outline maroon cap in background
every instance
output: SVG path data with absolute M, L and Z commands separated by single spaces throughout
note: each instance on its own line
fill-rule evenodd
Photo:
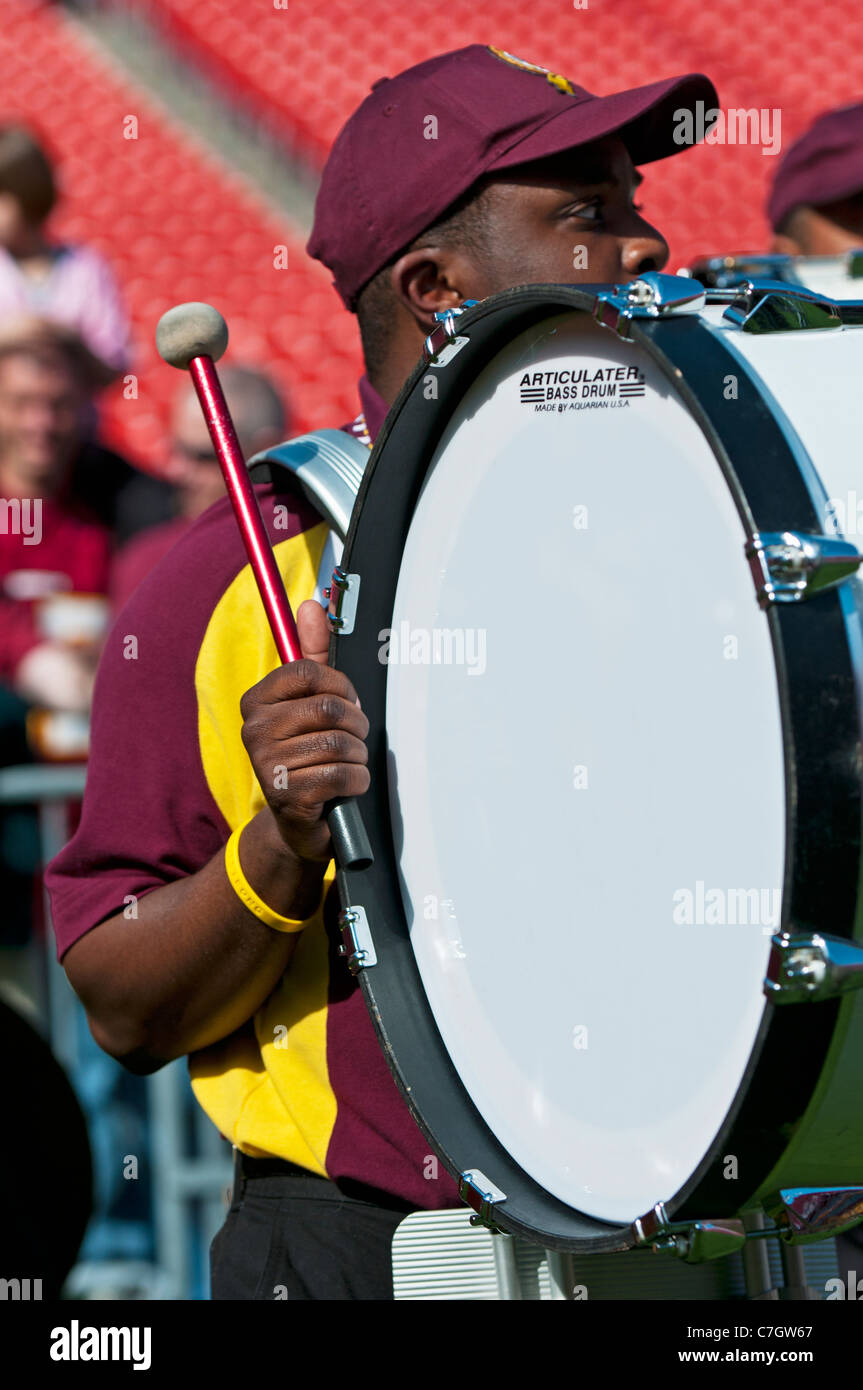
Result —
M 804 205 L 815 207 L 843 199 L 863 191 L 863 103 L 857 103 L 824 113 L 817 118 L 806 133 L 792 145 L 778 166 L 767 204 L 767 214 L 772 227 L 777 230 L 787 215 L 795 208 Z
M 548 70 L 486 45 L 475 44 L 425 61 L 392 78 L 380 78 L 337 136 L 323 172 L 308 253 L 332 270 L 335 288 L 351 311 L 362 287 L 396 254 L 436 220 L 483 175 L 568 150 L 614 133 L 625 142 L 635 165 L 663 158 L 686 148 L 675 136 L 675 115 L 703 100 L 706 111 L 719 105 L 714 85 L 701 74 L 688 74 L 600 98 Z

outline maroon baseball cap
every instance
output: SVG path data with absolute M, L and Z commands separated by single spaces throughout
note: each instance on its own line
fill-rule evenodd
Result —
M 335 288 L 352 311 L 359 291 L 388 261 L 432 223 L 484 174 L 512 167 L 616 134 L 624 141 L 635 164 L 643 164 L 679 152 L 685 145 L 674 137 L 675 115 L 703 100 L 706 110 L 719 105 L 714 85 L 702 74 L 688 74 L 600 98 L 555 73 L 490 46 L 474 44 L 420 63 L 393 78 L 380 78 L 337 136 L 323 172 L 308 253 L 333 271 Z
M 791 146 L 778 167 L 767 204 L 767 216 L 775 231 L 791 211 L 800 205 L 817 206 L 833 202 L 863 192 L 863 103 L 857 103 L 821 114 L 801 138 Z

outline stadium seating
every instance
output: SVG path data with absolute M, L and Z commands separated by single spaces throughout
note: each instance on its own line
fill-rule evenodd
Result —
M 387 0 L 324 0 L 274 0 L 250 21 L 247 0 L 136 0 L 180 46 L 304 157 L 320 166 L 340 126 L 379 75 L 391 75 L 428 56 L 474 42 L 490 43 L 563 73 L 595 92 L 607 92 L 689 70 L 706 71 L 716 83 L 723 108 L 780 108 L 784 149 L 821 110 L 858 99 L 863 85 L 863 11 L 845 0 L 814 7 L 794 6 L 779 12 L 771 0 L 741 0 L 726 14 L 695 0 L 616 0 L 612 6 L 597 0 L 496 0 L 493 5 L 476 6 L 475 0 L 456 0 L 419 10 Z M 776 159 L 749 145 L 735 151 L 733 179 L 727 150 L 703 148 L 657 168 L 644 190 L 645 210 L 672 239 L 672 268 L 702 252 L 765 248 L 766 227 L 762 212 L 766 183 Z
M 360 367 L 355 325 L 330 288 L 328 274 L 305 257 L 302 238 L 253 191 L 90 46 L 58 7 L 41 0 L 15 0 L 5 13 L 0 42 L 4 77 L 0 116 L 27 118 L 46 134 L 61 158 L 66 199 L 56 221 L 59 234 L 98 246 L 115 266 L 130 305 L 136 336 L 137 400 L 115 387 L 106 411 L 109 437 L 145 462 L 158 463 L 167 404 L 177 380 L 155 357 L 151 332 L 161 311 L 186 297 L 214 300 L 229 320 L 234 356 L 270 366 L 295 403 L 298 429 L 341 422 L 356 413 L 354 383 Z M 468 42 L 489 40 L 529 59 L 548 64 L 601 92 L 689 69 L 706 70 L 716 81 L 723 107 L 780 108 L 785 147 L 820 109 L 857 97 L 863 71 L 863 16 L 842 0 L 823 10 L 795 9 L 793 26 L 783 33 L 767 0 L 742 0 L 731 26 L 693 0 L 675 6 L 673 25 L 660 0 L 621 0 L 616 4 L 496 1 L 493 22 L 466 0 L 418 12 L 376 0 L 359 7 L 345 0 L 294 0 L 257 11 L 253 26 L 243 0 L 131 0 L 179 51 L 214 78 L 227 97 L 255 116 L 305 163 L 319 168 L 342 122 L 379 75 Z M 755 145 L 735 150 L 733 179 L 727 150 L 703 147 L 651 170 L 643 195 L 646 213 L 671 236 L 672 269 L 702 251 L 763 248 L 767 234 L 761 206 L 774 159 Z M 288 270 L 273 269 L 273 247 L 288 247 Z M 124 117 L 138 116 L 138 140 L 124 138 Z
M 162 452 L 168 404 L 181 378 L 158 359 L 152 338 L 159 315 L 183 299 L 211 301 L 224 313 L 230 328 L 229 358 L 268 367 L 294 403 L 296 429 L 338 425 L 357 414 L 356 381 L 361 369 L 355 322 L 341 307 L 326 271 L 305 256 L 302 238 L 240 178 L 180 127 L 118 68 L 97 53 L 57 6 L 16 0 L 4 13 L 0 44 L 3 78 L 0 118 L 30 123 L 57 154 L 64 197 L 54 227 L 59 237 L 92 245 L 107 257 L 119 279 L 133 319 L 136 383 L 112 388 L 105 401 L 106 432 L 111 443 L 157 471 Z M 287 246 L 287 269 L 274 269 L 274 247 Z M 126 138 L 133 128 L 128 117 L 137 119 L 137 138 Z

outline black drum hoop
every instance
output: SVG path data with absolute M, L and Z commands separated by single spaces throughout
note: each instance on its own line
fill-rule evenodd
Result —
M 361 905 L 366 911 L 378 962 L 357 972 L 367 1006 L 393 1076 L 422 1131 L 453 1176 L 477 1168 L 507 1195 L 493 1213 L 498 1227 L 554 1250 L 592 1252 L 622 1250 L 633 1245 L 632 1229 L 586 1216 L 553 1196 L 520 1167 L 494 1136 L 461 1082 L 439 1032 L 416 965 L 398 886 L 389 801 L 389 772 L 385 723 L 387 667 L 378 661 L 378 631 L 390 625 L 405 540 L 429 463 L 462 397 L 493 357 L 524 330 L 561 312 L 592 312 L 602 286 L 530 285 L 492 296 L 457 317 L 457 334 L 468 339 L 451 363 L 436 370 L 437 398 L 430 402 L 422 390 L 430 365 L 421 359 L 393 406 L 375 445 L 356 502 L 340 565 L 361 576 L 361 593 L 352 634 L 331 639 L 329 660 L 355 684 L 370 722 L 368 744 L 371 787 L 359 803 L 375 859 L 369 868 L 337 872 L 342 907 Z M 855 612 L 853 596 L 841 585 L 800 603 L 772 605 L 767 614 L 777 673 L 785 756 L 787 840 L 782 923 L 800 931 L 823 929 L 850 939 L 855 933 L 860 875 L 863 694 L 853 660 L 850 627 Z M 667 376 L 705 434 L 733 496 L 745 532 L 794 530 L 817 535 L 822 527 L 802 445 L 756 372 L 695 315 L 632 320 L 627 331 Z M 806 1006 L 806 1028 L 796 1008 L 767 1008 L 746 1071 L 710 1152 L 684 1187 L 664 1204 L 669 1218 L 683 1220 L 734 1216 L 743 1210 L 780 1157 L 814 1093 L 836 1028 L 839 1004 L 832 1000 Z M 727 402 L 720 384 L 730 371 L 738 377 L 738 398 Z M 741 1181 L 726 1181 L 722 1155 L 735 1154 Z M 758 795 L 758 787 L 741 787 L 741 795 Z

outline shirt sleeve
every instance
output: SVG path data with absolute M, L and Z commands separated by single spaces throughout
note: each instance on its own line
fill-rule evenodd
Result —
M 75 327 L 83 340 L 94 355 L 119 372 L 128 365 L 130 357 L 130 332 L 129 321 L 118 285 L 113 273 L 105 259 L 89 247 L 74 248 L 78 266 L 80 297 L 77 308 Z

